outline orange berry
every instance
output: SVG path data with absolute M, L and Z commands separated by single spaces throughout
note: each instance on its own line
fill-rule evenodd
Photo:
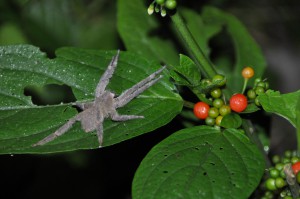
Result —
M 247 79 L 249 79 L 253 77 L 254 75 L 254 71 L 252 67 L 245 67 L 242 71 L 242 76 Z

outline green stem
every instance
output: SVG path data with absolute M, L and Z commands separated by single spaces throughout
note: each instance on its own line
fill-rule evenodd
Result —
M 193 109 L 194 107 L 194 103 L 184 100 L 183 99 L 183 104 L 184 102 L 183 106 L 189 108 Z
M 206 77 L 211 78 L 217 74 L 216 71 L 213 66 L 208 59 L 207 59 L 195 40 L 192 35 L 178 11 L 175 14 L 171 15 L 171 19 L 175 26 L 179 34 L 183 40 L 186 48 L 189 52 L 198 67 L 199 67 L 201 71 Z
M 248 81 L 248 79 L 246 78 L 244 78 L 244 82 L 242 90 L 242 92 L 240 93 L 244 94 Z

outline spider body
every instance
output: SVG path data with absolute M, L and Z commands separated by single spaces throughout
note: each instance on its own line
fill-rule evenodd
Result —
M 101 77 L 95 91 L 95 99 L 93 102 L 81 103 L 74 104 L 79 107 L 82 111 L 72 118 L 62 126 L 53 133 L 36 143 L 32 145 L 34 146 L 43 145 L 53 140 L 68 131 L 73 125 L 77 121 L 81 122 L 81 126 L 84 131 L 88 133 L 96 130 L 98 138 L 99 146 L 101 146 L 103 141 L 103 123 L 104 119 L 109 118 L 114 121 L 123 121 L 135 119 L 139 119 L 144 118 L 144 116 L 132 115 L 119 115 L 116 109 L 124 106 L 128 103 L 134 98 L 157 82 L 162 76 L 156 76 L 166 67 L 163 67 L 149 76 L 139 82 L 130 88 L 126 90 L 117 97 L 112 92 L 105 90 L 108 83 L 113 74 L 116 67 L 119 55 L 119 50 L 117 54 L 113 58 L 108 67 Z

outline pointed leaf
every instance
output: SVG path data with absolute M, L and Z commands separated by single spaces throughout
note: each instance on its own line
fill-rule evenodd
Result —
M 202 12 L 202 17 L 205 24 L 210 24 L 215 26 L 224 27 L 232 39 L 234 45 L 235 51 L 235 64 L 233 69 L 222 68 L 222 66 L 216 66 L 219 70 L 225 72 L 227 80 L 227 86 L 231 89 L 233 93 L 239 92 L 242 88 L 243 82 L 243 78 L 241 74 L 242 69 L 246 66 L 251 66 L 255 70 L 255 74 L 254 78 L 250 79 L 249 83 L 252 84 L 254 79 L 257 77 L 261 77 L 266 67 L 266 62 L 262 53 L 261 49 L 249 33 L 244 25 L 234 16 L 230 14 L 216 8 L 210 7 L 205 7 Z
M 277 92 L 270 90 L 269 90 L 264 94 L 260 94 L 258 97 L 260 103 L 265 111 L 269 112 L 274 113 L 288 120 L 292 125 L 296 127 L 296 116 L 297 106 L 298 100 L 300 96 L 300 90 L 299 90 L 295 92 L 285 94 L 281 94 L 277 90 Z
M 118 0 L 118 31 L 125 45 L 127 50 L 131 51 L 144 56 L 148 58 L 153 60 L 162 61 L 167 64 L 177 65 L 178 56 L 176 50 L 176 48 L 171 41 L 171 40 L 161 37 L 159 33 L 161 32 L 160 28 L 159 23 L 154 16 L 149 16 L 147 13 L 147 8 L 142 1 L 138 0 Z
M 133 198 L 144 199 L 163 199 L 186 198 L 207 198 L 214 199 L 218 198 L 229 199 L 236 198 L 247 199 L 259 183 L 264 171 L 264 160 L 261 153 L 254 144 L 250 142 L 248 138 L 235 129 L 228 129 L 223 132 L 214 128 L 205 126 L 197 126 L 199 127 L 188 128 L 175 133 L 154 147 L 147 155 L 140 165 L 135 175 L 132 188 L 133 192 Z
M 200 72 L 193 61 L 188 57 L 182 54 L 180 54 L 180 66 L 177 66 L 173 67 L 171 72 L 170 73 L 171 77 L 174 79 L 176 84 L 189 86 L 194 87 L 199 85 L 200 83 L 201 77 Z
M 225 128 L 235 128 L 235 129 L 239 128 L 242 124 L 242 120 L 241 118 L 238 114 L 234 113 L 231 113 L 226 115 L 222 118 L 220 126 L 224 127 Z
M 83 101 L 92 101 L 94 97 L 94 91 L 102 74 L 117 51 L 102 51 L 73 48 L 63 48 L 56 51 L 57 58 L 49 59 L 35 47 L 27 45 L 0 47 L 0 153 L 45 153 L 83 149 L 90 149 L 98 147 L 97 139 L 94 133 L 85 133 L 78 122 L 64 135 L 41 147 L 30 147 L 36 142 L 52 133 L 69 119 L 79 112 L 69 104 L 65 104 L 46 106 L 39 106 L 32 104 L 30 97 L 24 95 L 24 87 L 29 86 L 42 86 L 48 84 L 64 84 L 70 86 L 78 102 Z M 121 114 L 143 115 L 146 119 L 139 119 L 123 122 L 113 122 L 109 120 L 104 121 L 104 146 L 108 146 L 134 137 L 153 130 L 169 122 L 182 109 L 182 100 L 179 95 L 173 92 L 174 87 L 168 80 L 166 72 L 164 78 L 143 93 L 124 107 L 117 110 Z M 107 89 L 119 94 L 161 67 L 157 63 L 149 61 L 134 54 L 121 52 L 117 68 L 109 84 Z

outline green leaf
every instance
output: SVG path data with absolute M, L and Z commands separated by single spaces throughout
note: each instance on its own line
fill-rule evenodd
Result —
M 241 113 L 241 114 L 252 113 L 260 110 L 261 109 L 254 104 L 255 103 L 251 103 L 247 105 L 246 109 L 242 112 Z
M 225 128 L 235 128 L 235 129 L 239 128 L 242 124 L 242 120 L 241 118 L 238 114 L 234 113 L 231 113 L 226 115 L 222 118 L 220 126 L 224 127 Z
M 264 94 L 260 94 L 258 97 L 259 101 L 262 106 L 263 109 L 268 112 L 274 113 L 288 120 L 292 125 L 296 127 L 296 110 L 298 100 L 300 96 L 300 90 L 291 93 L 285 94 L 280 94 L 280 92 L 276 91 L 269 90 Z
M 36 142 L 52 133 L 69 119 L 79 112 L 69 104 L 64 104 L 44 106 L 39 106 L 32 104 L 30 97 L 24 95 L 24 87 L 29 86 L 41 86 L 49 84 L 69 85 L 78 101 L 92 101 L 94 97 L 94 91 L 99 79 L 114 55 L 117 51 L 108 51 L 90 50 L 75 48 L 62 48 L 56 51 L 57 58 L 53 59 L 47 59 L 45 53 L 40 52 L 38 48 L 28 45 L 0 46 L 0 153 L 43 153 L 98 148 L 97 138 L 94 133 L 85 133 L 78 122 L 64 135 L 47 144 L 40 147 L 30 147 Z M 168 81 L 168 77 L 165 72 L 164 78 L 155 85 L 144 92 L 137 98 L 118 110 L 120 114 L 144 115 L 145 119 L 134 120 L 123 122 L 113 122 L 109 120 L 104 121 L 104 141 L 103 146 L 108 146 L 151 131 L 166 124 L 180 112 L 182 107 L 182 100 L 179 95 L 173 92 L 174 86 Z M 161 67 L 157 62 L 149 61 L 132 53 L 121 52 L 117 69 L 110 82 L 107 89 L 119 94 Z
M 199 85 L 200 83 L 201 77 L 200 72 L 194 62 L 188 57 L 182 54 L 180 54 L 180 66 L 177 66 L 173 67 L 170 73 L 171 77 L 174 79 L 176 84 L 181 85 L 189 86 L 194 87 Z
M 235 66 L 231 69 L 222 68 L 222 66 L 217 66 L 217 69 L 221 71 L 226 74 L 227 82 L 227 86 L 231 89 L 233 93 L 240 92 L 242 88 L 243 82 L 243 78 L 241 74 L 242 69 L 246 66 L 251 66 L 255 71 L 255 76 L 249 80 L 249 84 L 252 84 L 254 79 L 257 77 L 261 77 L 264 71 L 266 66 L 266 62 L 260 48 L 255 41 L 251 36 L 244 25 L 234 16 L 216 8 L 210 7 L 205 7 L 202 12 L 202 17 L 205 24 L 211 24 L 211 26 L 218 26 L 225 29 L 231 37 L 235 48 Z
M 133 198 L 144 199 L 151 199 L 198 198 L 219 198 L 230 199 L 234 198 L 247 199 L 259 183 L 264 171 L 264 160 L 260 152 L 254 144 L 250 142 L 248 138 L 235 129 L 228 129 L 223 132 L 214 128 L 205 126 L 196 126 L 198 127 L 189 128 L 176 132 L 158 144 L 149 152 L 140 165 L 135 175 L 132 188 Z
M 149 59 L 153 59 L 158 61 L 162 61 L 169 65 L 178 65 L 178 55 L 175 47 L 171 40 L 161 37 L 159 33 L 164 29 L 164 27 L 160 27 L 159 23 L 154 16 L 149 16 L 147 13 L 147 9 L 143 1 L 139 0 L 118 0 L 118 21 L 117 28 L 118 26 L 118 31 L 125 45 L 127 50 L 137 53 L 146 57 Z
M 21 16 L 22 29 L 33 44 L 41 47 L 54 54 L 55 49 L 62 46 L 80 46 L 85 48 L 106 49 L 113 49 L 119 47 L 119 40 L 116 28 L 116 8 L 114 4 L 108 4 L 104 1 L 93 1 L 88 3 L 81 1 L 57 0 L 47 1 L 49 0 L 41 0 L 37 1 L 29 1 L 24 4 L 24 6 L 20 6 L 22 14 Z
M 209 47 L 209 39 L 210 39 L 219 32 L 221 31 L 222 27 L 218 24 L 208 23 L 204 23 L 204 22 L 201 16 L 196 12 L 194 10 L 182 8 L 181 11 L 180 9 L 182 15 L 186 22 L 186 24 L 190 31 L 194 37 L 195 40 L 203 52 L 208 58 L 211 50 Z
M 296 110 L 296 126 L 297 134 L 297 138 L 298 152 L 300 152 L 300 96 L 299 96 L 297 101 Z

